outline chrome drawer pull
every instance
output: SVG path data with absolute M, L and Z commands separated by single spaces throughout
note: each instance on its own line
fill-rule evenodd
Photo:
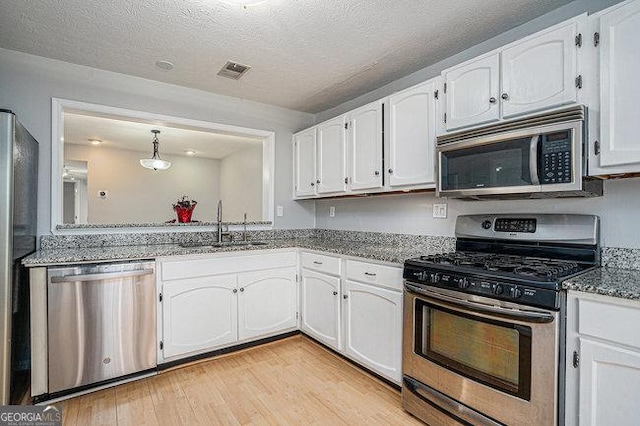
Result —
M 364 272 L 364 275 L 371 276 L 371 277 L 375 277 L 376 275 L 376 273 Z

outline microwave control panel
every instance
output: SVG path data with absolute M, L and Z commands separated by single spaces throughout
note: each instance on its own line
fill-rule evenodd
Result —
M 560 132 L 550 133 L 541 135 L 540 148 L 540 162 L 539 179 L 541 184 L 547 184 L 568 183 L 572 182 L 572 165 L 573 161 L 572 154 L 572 139 L 570 130 L 566 130 Z

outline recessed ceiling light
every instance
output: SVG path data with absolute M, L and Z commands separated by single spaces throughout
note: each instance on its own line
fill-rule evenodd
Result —
M 88 139 L 88 141 L 93 145 L 97 145 L 95 146 L 102 144 L 102 140 L 96 139 Z
M 186 154 L 191 156 L 196 154 L 196 151 L 192 150 L 186 150 L 185 152 Z
M 161 70 L 165 71 L 169 71 L 173 69 L 175 65 L 168 61 L 156 61 L 155 66 Z

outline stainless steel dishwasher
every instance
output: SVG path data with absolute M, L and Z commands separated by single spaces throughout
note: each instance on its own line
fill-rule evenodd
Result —
M 129 375 L 156 367 L 156 314 L 155 291 L 155 264 L 150 261 L 112 264 L 99 264 L 49 269 L 47 286 L 48 298 L 48 388 L 49 394 Z

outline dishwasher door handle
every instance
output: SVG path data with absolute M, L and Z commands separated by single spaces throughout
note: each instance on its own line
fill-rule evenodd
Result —
M 108 279 L 124 278 L 148 275 L 155 273 L 153 269 L 141 269 L 143 270 L 123 271 L 102 273 L 69 275 L 58 277 L 51 277 L 51 283 L 60 283 L 79 282 L 98 281 Z

